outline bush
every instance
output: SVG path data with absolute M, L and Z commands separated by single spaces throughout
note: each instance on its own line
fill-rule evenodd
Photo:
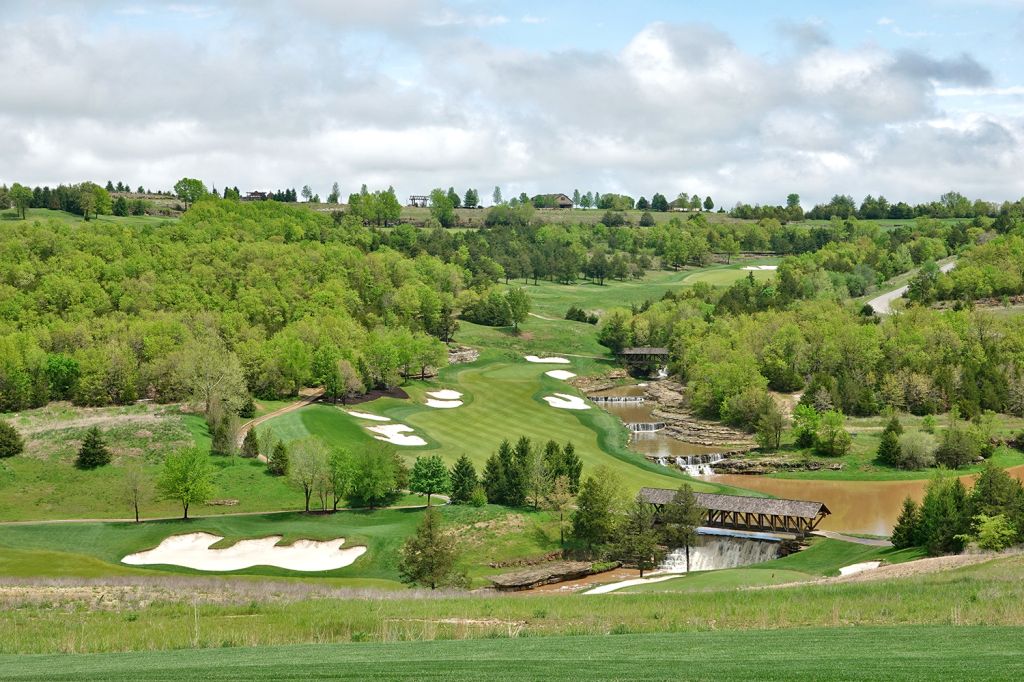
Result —
M 5 421 L 0 421 L 0 459 L 12 457 L 21 453 L 24 451 L 24 440 L 13 426 Z
M 482 485 L 478 484 L 474 489 L 470 498 L 469 503 L 475 507 L 482 507 L 486 505 L 488 501 L 486 492 Z
M 650 227 L 655 225 L 655 221 L 652 214 L 648 211 L 645 211 L 641 216 L 639 221 L 639 225 L 643 227 Z
M 935 462 L 935 451 L 936 445 L 935 440 L 931 435 L 921 432 L 914 432 L 904 434 L 898 438 L 898 448 L 895 459 L 892 463 L 901 468 L 915 470 L 933 466 Z
M 951 469 L 958 469 L 970 463 L 979 456 L 979 446 L 973 435 L 957 425 L 953 425 L 942 434 L 942 441 L 935 453 L 935 459 L 937 463 Z
M 726 423 L 753 431 L 757 426 L 759 418 L 770 409 L 772 400 L 766 390 L 759 386 L 749 386 L 741 392 L 731 396 L 726 399 L 722 408 L 722 418 Z
M 564 319 L 574 321 L 582 322 L 594 325 L 598 323 L 599 319 L 597 315 L 588 313 L 581 308 L 573 304 L 566 312 Z
M 242 406 L 238 412 L 238 416 L 243 419 L 253 419 L 256 415 L 256 406 L 254 401 L 250 394 L 246 399 Z

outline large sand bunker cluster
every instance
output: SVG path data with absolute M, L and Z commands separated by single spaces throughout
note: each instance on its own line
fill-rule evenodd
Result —
M 418 435 L 408 435 L 414 432 L 413 428 L 404 424 L 396 423 L 386 425 L 367 427 L 368 430 L 377 434 L 374 438 L 394 445 L 405 446 L 422 446 L 428 443 Z
M 582 398 L 568 394 L 561 393 L 557 393 L 552 396 L 545 396 L 544 399 L 550 406 L 561 409 L 578 410 L 587 410 L 591 408 Z
M 240 541 L 225 549 L 210 549 L 212 545 L 224 538 L 220 536 L 202 532 L 167 537 L 154 549 L 125 556 L 121 562 L 131 565 L 173 565 L 204 571 L 234 571 L 257 566 L 271 566 L 296 571 L 309 572 L 335 570 L 349 565 L 366 552 L 366 547 L 358 546 L 343 549 L 344 537 L 328 541 L 299 540 L 290 545 L 278 546 L 282 536 L 276 536 Z

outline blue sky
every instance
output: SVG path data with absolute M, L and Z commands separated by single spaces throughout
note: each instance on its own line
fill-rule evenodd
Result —
M 335 179 L 346 193 L 363 184 L 395 187 L 402 196 L 438 186 L 477 187 L 485 197 L 496 184 L 508 193 L 583 190 L 712 195 L 720 206 L 742 201 L 777 203 L 794 190 L 810 205 L 839 192 L 921 202 L 952 188 L 990 201 L 1024 196 L 1024 0 L 920 0 L 909 2 L 501 2 L 454 0 L 147 2 L 43 0 L 7 8 L 0 18 L 0 88 L 6 99 L 0 113 L 0 182 L 51 183 L 111 179 L 165 188 L 184 174 L 247 189 L 310 185 L 323 195 Z

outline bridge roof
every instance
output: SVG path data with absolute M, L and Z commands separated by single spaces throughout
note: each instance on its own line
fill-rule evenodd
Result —
M 620 351 L 618 355 L 668 355 L 670 351 L 666 348 L 654 347 L 634 347 L 630 348 L 625 348 Z
M 785 516 L 813 519 L 820 515 L 827 515 L 831 513 L 822 502 L 771 498 L 763 498 L 694 492 L 698 505 L 709 510 Z M 668 504 L 673 498 L 677 490 L 656 488 L 642 488 L 640 492 L 649 503 L 657 505 Z

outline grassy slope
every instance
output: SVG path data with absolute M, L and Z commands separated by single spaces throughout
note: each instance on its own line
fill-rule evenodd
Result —
M 157 226 L 177 221 L 176 218 L 157 216 L 126 216 L 122 217 L 110 215 L 103 215 L 86 222 L 82 216 L 62 211 L 32 208 L 27 210 L 26 219 L 30 222 L 34 220 L 57 220 L 72 225 L 81 225 L 98 223 L 114 224 L 132 226 Z M 20 220 L 15 211 L 11 209 L 6 211 L 0 211 L 0 221 L 9 221 Z
M 955 628 L 918 626 L 877 628 L 815 628 L 760 632 L 729 632 L 509 639 L 498 644 L 494 641 L 412 642 L 195 650 L 151 653 L 0 657 L 0 676 L 12 680 L 46 679 L 53 680 L 131 680 L 190 679 L 305 680 L 323 677 L 358 680 L 477 680 L 535 679 L 556 680 L 607 679 L 636 681 L 665 679 L 722 680 L 843 679 L 858 680 L 907 679 L 1018 679 L 1024 674 L 1024 658 L 1019 656 L 1022 632 L 1015 628 Z M 885 661 L 880 666 L 879 653 L 885 651 Z

